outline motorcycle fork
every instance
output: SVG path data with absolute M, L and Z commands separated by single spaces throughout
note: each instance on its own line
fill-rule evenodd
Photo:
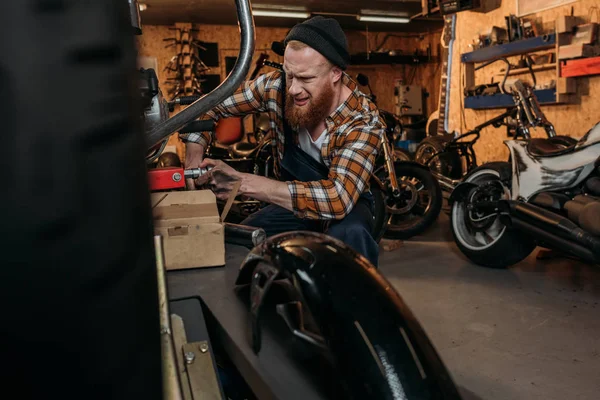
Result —
M 393 197 L 398 197 L 400 194 L 400 187 L 398 183 L 397 178 L 395 171 L 394 160 L 394 156 L 391 149 L 391 146 L 387 138 L 388 137 L 384 133 L 382 143 L 385 163 L 384 164 L 388 174 L 389 179 L 389 183 Z

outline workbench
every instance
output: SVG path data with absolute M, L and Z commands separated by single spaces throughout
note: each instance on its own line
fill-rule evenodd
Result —
M 177 299 L 195 297 L 201 301 L 213 343 L 219 342 L 252 390 L 259 399 L 327 399 L 322 373 L 314 368 L 314 357 L 295 351 L 293 344 L 297 342 L 280 318 L 265 310 L 265 317 L 261 318 L 262 334 L 262 348 L 258 355 L 254 354 L 250 344 L 250 317 L 248 291 L 237 293 L 234 285 L 241 263 L 250 250 L 244 247 L 226 244 L 226 266 L 220 267 L 173 271 L 167 272 L 169 299 Z M 185 324 L 192 323 L 187 315 L 184 319 Z M 176 307 L 172 307 L 172 312 L 177 312 Z

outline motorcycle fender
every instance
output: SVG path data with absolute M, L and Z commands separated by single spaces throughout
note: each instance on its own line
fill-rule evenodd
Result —
M 463 201 L 466 196 L 472 189 L 477 187 L 478 185 L 468 182 L 463 182 L 456 186 L 452 192 L 448 200 L 449 205 L 452 205 L 456 201 Z
M 317 326 L 331 355 L 339 375 L 354 399 L 370 398 L 387 399 L 404 398 L 409 400 L 432 397 L 450 399 L 460 399 L 458 392 L 450 376 L 424 331 L 410 310 L 389 282 L 362 256 L 340 241 L 324 234 L 304 231 L 294 231 L 273 236 L 254 248 L 243 264 L 236 285 L 262 285 L 253 292 L 258 295 L 277 275 L 293 282 L 304 307 L 309 311 Z M 273 269 L 257 269 L 259 263 L 268 263 Z

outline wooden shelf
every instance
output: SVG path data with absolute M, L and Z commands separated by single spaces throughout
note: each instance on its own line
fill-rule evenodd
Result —
M 537 65 L 532 66 L 532 70 L 535 72 L 555 69 L 557 65 L 556 63 L 551 63 L 547 64 Z M 521 74 L 525 74 L 529 73 L 529 68 L 520 68 L 516 69 L 513 69 L 509 72 L 509 76 Z M 505 71 L 503 72 L 499 72 L 493 75 L 499 76 L 503 76 L 505 75 Z

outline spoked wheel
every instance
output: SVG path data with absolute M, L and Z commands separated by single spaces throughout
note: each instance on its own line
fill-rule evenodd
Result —
M 477 264 L 495 268 L 503 268 L 514 264 L 525 258 L 533 249 L 535 245 L 531 240 L 519 232 L 510 230 L 501 222 L 493 205 L 503 199 L 511 199 L 510 187 L 499 179 L 505 174 L 510 177 L 510 163 L 498 162 L 484 165 L 475 169 L 464 181 L 478 185 L 469 191 L 463 198 L 453 203 L 451 211 L 451 221 L 453 236 L 458 247 L 467 257 Z
M 425 231 L 437 218 L 440 212 L 442 204 L 442 196 L 439 184 L 429 171 L 422 167 L 411 163 L 395 161 L 395 171 L 400 191 L 399 195 L 394 194 L 390 184 L 389 176 L 383 166 L 376 172 L 376 176 L 384 185 L 384 203 L 389 217 L 385 234 L 386 238 L 403 240 L 408 239 Z

